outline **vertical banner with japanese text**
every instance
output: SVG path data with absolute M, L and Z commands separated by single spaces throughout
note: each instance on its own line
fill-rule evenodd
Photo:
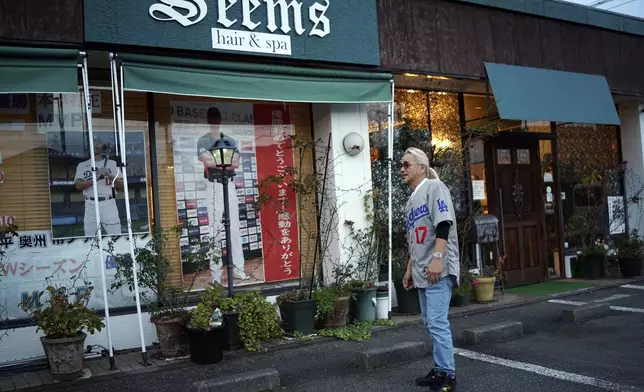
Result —
M 262 218 L 262 232 L 266 281 L 280 281 L 299 278 L 300 270 L 299 234 L 297 216 L 297 202 L 295 192 L 292 185 L 294 160 L 292 139 L 293 131 L 287 106 L 280 104 L 254 105 L 255 132 L 258 167 L 258 179 L 261 184 L 263 180 L 272 179 L 276 181 L 266 181 L 266 186 L 261 190 L 267 193 L 266 198 L 267 202 L 260 206 L 260 214 Z

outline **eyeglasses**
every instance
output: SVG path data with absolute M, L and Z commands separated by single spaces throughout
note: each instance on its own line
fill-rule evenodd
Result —
M 407 161 L 405 161 L 401 163 L 401 167 L 405 169 L 407 169 L 413 165 L 414 164 Z

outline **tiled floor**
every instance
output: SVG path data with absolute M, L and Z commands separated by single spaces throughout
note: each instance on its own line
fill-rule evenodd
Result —
M 167 365 L 171 362 L 164 361 L 156 358 L 156 352 L 151 351 L 147 353 L 149 366 L 143 367 L 141 353 L 137 352 L 115 355 L 115 362 L 117 369 L 113 370 L 109 370 L 109 360 L 105 358 L 87 360 L 84 378 L 88 378 L 93 377 L 126 372 L 135 372 L 143 370 L 147 370 Z M 48 370 L 44 369 L 36 372 L 23 373 L 10 376 L 0 377 L 0 392 L 11 391 L 56 383 Z

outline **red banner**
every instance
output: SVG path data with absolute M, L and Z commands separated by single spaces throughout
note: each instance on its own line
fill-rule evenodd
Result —
M 281 104 L 254 104 L 254 113 L 258 184 L 270 177 L 280 179 L 279 183 L 272 183 L 261 188 L 260 192 L 268 194 L 270 201 L 261 205 L 260 210 L 265 277 L 265 282 L 272 282 L 299 278 L 300 274 L 299 234 L 297 216 L 297 204 L 295 192 L 292 186 L 293 175 L 291 170 L 294 164 L 293 148 L 291 139 L 292 129 L 288 108 Z

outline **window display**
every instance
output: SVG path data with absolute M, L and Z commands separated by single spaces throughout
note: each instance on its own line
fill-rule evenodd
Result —
M 295 163 L 293 144 L 293 138 L 297 130 L 291 119 L 291 108 L 301 112 L 309 107 L 304 104 L 257 103 L 241 101 L 226 101 L 168 96 L 160 96 L 156 101 L 160 120 L 166 116 L 171 125 L 164 139 L 173 141 L 159 155 L 160 161 L 167 163 L 170 170 L 160 174 L 160 183 L 168 174 L 174 180 L 175 224 L 169 218 L 165 207 L 169 197 L 161 198 L 162 226 L 177 225 L 181 228 L 178 251 L 184 285 L 197 289 L 214 282 L 227 286 L 226 262 L 228 256 L 233 258 L 235 285 L 282 281 L 299 278 L 300 274 L 298 217 L 296 195 L 290 181 Z M 210 150 L 222 134 L 237 145 L 238 152 L 234 162 L 235 174 L 225 191 L 216 179 L 213 156 Z M 208 238 L 219 242 L 219 252 L 208 266 L 194 265 L 184 260 L 186 256 Z M 225 234 L 223 222 L 224 210 L 223 191 L 230 195 L 231 249 L 226 249 Z M 259 204 L 259 184 L 270 177 L 275 185 L 268 188 L 270 202 Z M 301 127 L 301 131 L 310 132 L 309 127 Z
M 96 223 L 89 159 L 89 142 L 81 94 L 0 94 L 0 172 L 6 173 L 5 181 L 0 186 L 0 225 L 17 225 L 18 237 L 2 237 L 0 247 L 5 252 L 0 291 L 0 302 L 6 309 L 6 317 L 19 320 L 28 316 L 17 304 L 32 301 L 33 294 L 42 290 L 49 284 L 65 285 L 81 277 L 93 284 L 97 293 L 102 292 L 101 263 L 105 264 L 107 286 L 111 284 L 116 271 L 113 259 L 106 253 L 100 261 L 98 245 L 95 239 Z M 95 155 L 99 167 L 104 173 L 99 185 L 99 205 L 104 235 L 103 246 L 106 250 L 111 243 L 113 253 L 129 252 L 129 243 L 127 239 L 125 202 L 114 132 L 110 90 L 90 89 L 95 129 Z M 126 134 L 129 185 L 133 228 L 138 246 L 144 246 L 149 239 L 149 226 L 147 174 L 147 126 L 144 94 L 128 95 L 142 104 L 132 106 Z M 107 299 L 111 308 L 134 305 L 132 293 L 126 289 L 111 291 Z M 99 309 L 104 308 L 102 295 L 93 295 L 89 306 Z

